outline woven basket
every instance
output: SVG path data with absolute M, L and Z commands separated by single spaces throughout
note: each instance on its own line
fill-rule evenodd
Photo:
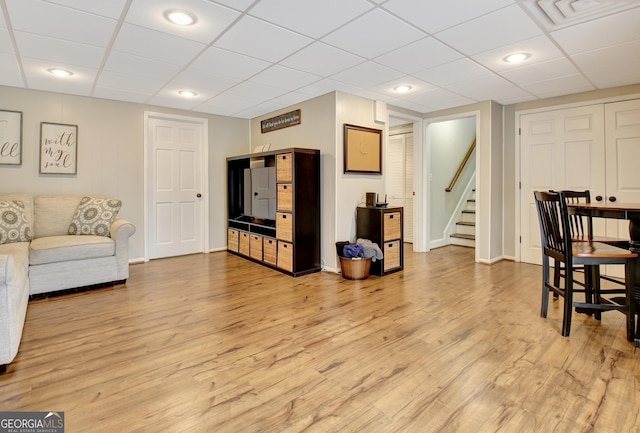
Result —
M 342 276 L 346 279 L 355 280 L 359 280 L 366 279 L 369 277 L 371 262 L 371 258 L 348 258 L 340 257 L 340 261 L 342 272 Z

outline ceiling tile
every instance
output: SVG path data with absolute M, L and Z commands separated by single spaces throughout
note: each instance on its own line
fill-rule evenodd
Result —
M 180 73 L 167 85 L 177 90 L 191 90 L 208 98 L 226 90 L 240 83 L 240 79 L 203 72 L 189 69 Z
M 75 65 L 69 65 L 61 64 L 57 66 L 70 70 L 73 70 L 74 76 L 63 78 L 57 77 L 46 71 L 51 66 L 49 62 L 37 59 L 23 58 L 23 67 L 29 89 L 48 90 L 57 89 L 57 92 L 86 96 L 90 95 L 93 84 L 96 77 L 97 70 L 88 68 L 82 68 Z
M 566 52 L 570 54 L 580 53 L 618 44 L 635 39 L 640 39 L 640 5 L 638 8 L 619 13 L 615 15 L 584 23 L 552 32 L 551 35 Z
M 249 119 L 253 118 L 258 117 L 267 113 L 280 110 L 286 108 L 280 104 L 270 101 L 266 102 L 262 103 L 245 110 L 236 113 L 236 116 L 243 118 Z
M 391 0 L 383 4 L 383 8 L 390 11 L 427 32 L 434 33 L 496 10 L 513 4 L 513 0 L 457 0 L 453 1 L 449 0 Z
M 12 41 L 8 31 L 6 27 L 0 27 L 0 53 L 13 54 L 14 50 Z
M 149 77 L 153 77 L 164 82 L 168 81 L 172 77 L 176 75 L 180 70 L 179 66 L 167 63 L 157 61 L 113 50 L 112 50 L 104 66 L 104 71 L 136 76 Z
M 549 61 L 527 65 L 509 70 L 502 71 L 500 75 L 505 78 L 518 85 L 542 81 L 571 75 L 575 75 L 579 72 L 573 63 L 563 57 Z
M 221 93 L 195 109 L 208 113 L 232 116 L 237 113 L 255 106 L 263 102 L 259 97 L 253 98 L 236 95 L 232 95 L 228 93 Z
M 126 91 L 119 89 L 105 88 L 98 86 L 94 89 L 92 96 L 98 98 L 115 100 L 136 103 L 145 103 L 150 96 L 151 95 L 136 92 Z
M 250 77 L 272 65 L 272 63 L 226 50 L 214 47 L 210 47 L 196 58 L 190 66 L 193 69 L 241 79 L 245 79 Z
M 542 32 L 518 6 L 513 5 L 474 19 L 436 34 L 436 38 L 467 55 L 471 55 L 497 48 L 542 35 Z
M 494 75 L 490 75 L 452 84 L 448 88 L 453 92 L 464 95 L 477 101 L 493 100 L 499 102 L 506 98 L 525 97 L 532 97 L 528 93 L 520 88 L 515 86 L 502 78 Z
M 250 79 L 250 81 L 289 90 L 294 90 L 312 83 L 321 79 L 321 77 L 316 75 L 311 74 L 293 69 L 276 65 L 261 72 Z
M 109 43 L 116 27 L 117 21 L 96 15 L 41 1 L 33 0 L 6 0 L 7 8 L 11 16 L 11 22 L 14 30 L 34 33 L 35 28 L 40 35 L 71 41 L 81 41 L 86 44 L 102 47 L 106 47 Z
M 320 42 L 315 42 L 280 62 L 281 65 L 286 66 L 306 72 L 318 74 L 324 76 L 329 76 L 349 68 L 365 61 L 364 58 L 351 54 L 339 49 Z
M 577 75 L 569 75 L 552 79 L 524 84 L 521 87 L 539 98 L 546 98 L 574 93 L 590 91 L 595 90 L 595 87 L 586 80 L 584 76 L 576 74 Z
M 225 93 L 249 98 L 256 98 L 260 100 L 268 100 L 282 95 L 288 93 L 287 90 L 253 82 L 249 81 L 245 81 L 231 88 Z
M 386 96 L 401 99 L 407 99 L 409 100 L 414 99 L 421 99 L 424 94 L 430 90 L 437 88 L 433 85 L 413 77 L 407 76 L 402 77 L 376 86 L 371 86 L 370 90 L 386 95 Z M 395 91 L 394 88 L 401 85 L 407 85 L 411 86 L 411 91 L 404 94 L 400 94 Z
M 19 52 L 23 56 L 33 58 L 37 58 L 49 61 L 52 67 L 59 63 L 88 67 L 98 69 L 101 64 L 106 51 L 103 48 L 59 39 L 22 32 L 15 32 L 15 37 Z
M 545 36 L 541 36 L 507 45 L 499 48 L 483 52 L 472 56 L 474 60 L 493 71 L 507 71 L 537 63 L 544 62 L 552 59 L 565 58 L 560 50 Z M 505 62 L 503 59 L 509 55 L 516 53 L 526 53 L 531 56 L 522 63 L 516 64 Z
M 307 94 L 310 98 L 327 94 L 336 91 L 341 91 L 347 93 L 352 93 L 354 94 L 362 89 L 361 87 L 349 85 L 349 84 L 339 82 L 329 79 L 324 79 L 296 90 L 297 92 Z
M 363 0 L 325 0 L 321 1 L 313 0 L 262 0 L 250 10 L 248 14 L 311 37 L 316 39 L 325 35 L 371 9 L 373 5 Z
M 491 72 L 485 68 L 469 59 L 464 58 L 438 66 L 413 74 L 420 79 L 439 86 L 444 87 L 456 82 L 473 79 L 491 74 Z
M 114 19 L 119 19 L 127 0 L 107 0 L 109 1 L 102 0 L 45 0 L 49 3 L 55 4 L 95 14 Z
M 177 93 L 180 89 L 173 86 L 168 86 L 160 91 L 151 98 L 146 101 L 149 104 L 162 106 L 166 106 L 179 109 L 191 110 L 200 105 L 212 96 L 203 95 L 199 94 L 193 98 L 188 98 L 181 96 Z
M 121 29 L 113 46 L 113 49 L 126 53 L 166 63 L 177 65 L 183 65 L 189 62 L 197 54 L 204 49 L 205 45 L 197 42 L 185 39 L 160 32 L 129 24 L 124 24 Z
M 246 11 L 256 0 L 209 0 L 210 2 L 221 4 L 239 11 Z
M 215 46 L 249 56 L 268 61 L 276 62 L 286 57 L 292 53 L 311 43 L 312 39 L 306 37 L 276 26 L 261 20 L 251 17 L 245 16 L 216 42 Z
M 15 56 L 12 54 L 0 53 L 0 84 L 8 86 L 21 87 L 25 84 L 22 79 Z
M 630 53 L 640 53 L 640 38 L 638 40 L 588 52 L 578 54 L 573 57 L 576 64 L 593 83 L 599 88 L 605 88 L 638 83 L 640 79 L 640 57 L 637 55 L 630 55 Z
M 208 1 L 198 0 L 181 0 L 178 6 L 174 0 L 138 0 L 132 3 L 126 17 L 126 22 L 133 24 L 206 44 L 210 43 L 225 30 L 239 17 L 240 13 L 223 6 Z M 176 8 L 183 9 L 192 13 L 198 18 L 194 24 L 187 26 L 181 26 L 170 23 L 163 15 L 165 11 Z
M 371 62 L 366 62 L 331 76 L 332 80 L 338 81 L 358 87 L 369 87 L 373 86 L 403 77 L 405 74 L 384 66 Z
M 105 71 L 100 76 L 98 84 L 101 88 L 106 88 L 117 89 L 131 92 L 135 91 L 144 94 L 152 95 L 162 88 L 165 82 L 160 80 L 149 77 L 145 77 L 138 75 L 135 76 Z
M 425 34 L 388 13 L 378 9 L 369 12 L 323 38 L 322 41 L 352 53 L 356 53 L 367 58 L 373 58 L 408 44 L 424 37 Z
M 461 54 L 438 41 L 432 38 L 427 37 L 378 57 L 373 60 L 378 63 L 408 74 L 414 73 L 440 64 L 449 62 L 463 57 Z

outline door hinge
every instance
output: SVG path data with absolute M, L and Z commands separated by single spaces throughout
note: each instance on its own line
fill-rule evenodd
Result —
M 519 240 L 520 245 L 522 242 L 522 238 L 520 235 Z

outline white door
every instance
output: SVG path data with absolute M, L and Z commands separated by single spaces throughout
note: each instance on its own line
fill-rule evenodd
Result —
M 405 242 L 413 243 L 413 215 L 414 191 L 413 158 L 414 153 L 413 142 L 413 133 L 389 136 L 387 144 L 386 170 L 387 172 L 387 200 L 390 207 L 396 206 L 403 207 L 403 237 Z M 384 201 L 381 197 L 379 201 Z
M 605 104 L 606 163 L 606 190 L 592 193 L 592 200 L 597 196 L 601 196 L 604 200 L 636 203 L 640 202 L 640 99 Z M 607 220 L 607 235 L 612 237 L 629 238 L 628 221 Z
M 148 165 L 147 180 L 148 202 L 148 258 L 158 258 L 204 252 L 205 248 L 203 223 L 205 210 L 203 194 L 205 190 L 203 175 L 205 163 L 203 156 L 205 129 L 202 119 L 175 118 L 168 115 L 159 114 L 147 116 L 147 151 Z
M 537 190 L 556 190 L 567 189 L 582 190 L 589 189 L 593 192 L 605 190 L 604 108 L 602 104 L 590 106 L 521 115 L 520 120 L 520 159 L 521 163 L 520 216 L 521 237 L 520 252 L 521 261 L 531 263 L 541 264 L 541 244 L 538 219 L 533 192 Z M 604 234 L 604 223 L 600 226 L 594 226 L 594 234 Z

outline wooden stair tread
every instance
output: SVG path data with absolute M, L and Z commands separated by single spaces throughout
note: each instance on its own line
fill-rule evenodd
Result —
M 459 221 L 455 223 L 459 225 L 471 226 L 475 226 L 475 222 L 467 221 Z
M 475 235 L 471 235 L 455 233 L 453 234 L 451 234 L 450 237 L 466 239 L 471 240 L 475 240 Z

